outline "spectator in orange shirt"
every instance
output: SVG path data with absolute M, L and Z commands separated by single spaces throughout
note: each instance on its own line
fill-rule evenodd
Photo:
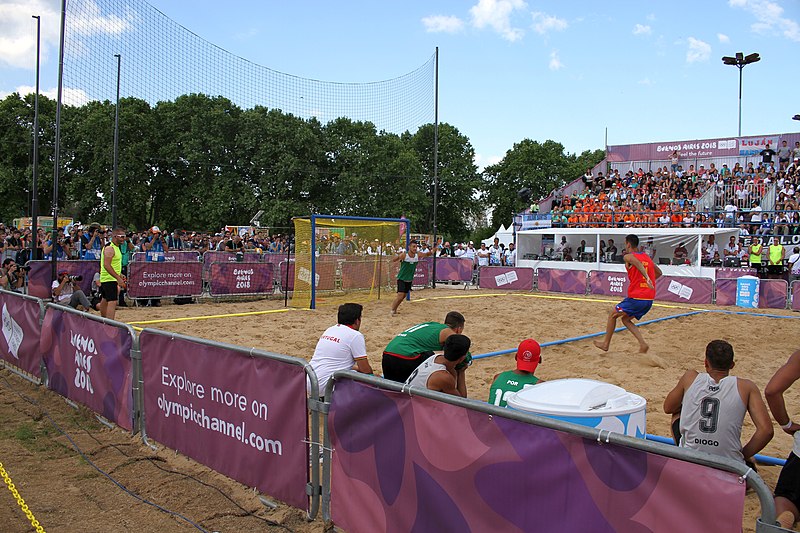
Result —
M 670 218 L 672 227 L 680 227 L 683 219 L 683 217 L 680 211 L 674 211 Z

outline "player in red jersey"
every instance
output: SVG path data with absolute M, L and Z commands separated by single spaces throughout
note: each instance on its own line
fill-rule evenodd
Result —
M 639 251 L 639 237 L 632 234 L 626 236 L 624 261 L 629 280 L 628 297 L 614 307 L 609 314 L 605 336 L 602 340 L 594 341 L 595 346 L 604 351 L 608 350 L 612 336 L 616 328 L 617 319 L 621 318 L 623 324 L 635 337 L 639 343 L 641 353 L 646 353 L 649 347 L 644 340 L 638 327 L 632 322 L 633 318 L 640 320 L 650 309 L 656 294 L 655 287 L 655 280 L 662 275 L 661 270 L 648 255 Z

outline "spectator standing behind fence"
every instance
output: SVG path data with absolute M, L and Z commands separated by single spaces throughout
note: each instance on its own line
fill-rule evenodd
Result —
M 516 261 L 517 253 L 515 248 L 515 244 L 513 242 L 509 244 L 508 248 L 506 251 L 503 258 L 503 264 L 506 266 L 512 267 L 516 266 Z
M 352 369 L 365 374 L 374 374 L 368 360 L 364 336 L 359 330 L 362 322 L 362 314 L 363 306 L 356 303 L 347 303 L 339 306 L 337 316 L 337 324 L 326 329 L 318 341 L 313 355 L 309 364 L 313 368 L 318 380 L 320 397 L 324 396 L 326 386 L 330 378 L 336 371 Z M 309 381 L 306 386 L 310 388 Z
M 43 248 L 43 260 L 51 260 L 54 247 L 57 259 L 62 261 L 70 258 L 70 246 L 67 240 L 68 238 L 64 236 L 58 228 L 51 233 L 51 238 L 46 241 Z
M 490 387 L 488 402 L 501 407 L 506 407 L 509 395 L 536 384 L 541 380 L 533 375 L 541 361 L 541 348 L 538 342 L 532 339 L 525 339 L 519 345 L 515 357 L 516 369 L 496 374 Z
M 704 361 L 705 373 L 700 374 L 693 370 L 687 370 L 667 396 L 664 403 L 665 413 L 673 415 L 672 427 L 673 437 L 680 446 L 752 464 L 752 457 L 765 447 L 773 437 L 774 431 L 765 405 L 758 388 L 752 381 L 729 375 L 735 364 L 733 347 L 725 340 L 714 340 L 707 344 Z M 741 432 L 745 413 L 749 413 L 756 431 L 745 445 L 741 445 Z
M 673 151 L 673 152 L 670 159 L 671 165 L 671 169 L 672 175 L 676 173 L 678 169 L 679 159 L 679 155 L 677 151 Z
M 795 281 L 800 280 L 800 247 L 793 247 L 793 253 L 789 257 L 787 262 L 787 266 L 790 271 L 790 277 L 789 281 L 790 285 Z
M 85 260 L 93 260 L 100 259 L 102 252 L 103 245 L 102 238 L 99 232 L 100 228 L 99 224 L 92 222 L 81 236 L 81 258 Z
M 774 493 L 776 512 L 779 524 L 784 528 L 791 529 L 800 517 L 800 431 L 800 424 L 793 422 L 788 413 L 784 397 L 784 393 L 800 378 L 800 350 L 793 353 L 788 360 L 772 377 L 765 388 L 765 397 L 773 417 L 784 432 L 793 437 L 793 447 L 780 473 Z
M 172 234 L 169 235 L 167 239 L 167 245 L 169 250 L 173 250 L 180 251 L 186 249 L 186 244 L 183 239 L 183 232 L 178 229 L 174 229 Z
M 472 342 L 469 338 L 460 334 L 455 334 L 448 337 L 443 343 L 443 355 L 432 355 L 413 371 L 405 382 L 404 387 L 417 387 L 467 398 L 466 375 L 466 370 L 471 364 L 471 358 L 468 351 Z
M 413 280 L 419 260 L 430 255 L 430 252 L 424 253 L 418 251 L 418 241 L 412 240 L 409 245 L 409 249 L 407 252 L 402 250 L 393 257 L 392 261 L 401 263 L 397 276 L 397 293 L 391 307 L 391 315 L 395 317 L 398 308 L 404 298 L 412 291 Z
M 119 289 L 126 289 L 126 278 L 121 274 L 122 260 L 122 253 L 119 246 L 125 241 L 126 235 L 125 229 L 117 227 L 112 232 L 112 237 L 109 245 L 104 248 L 100 262 L 100 280 L 101 284 L 100 289 L 101 300 L 99 306 L 101 314 L 104 318 L 114 319 L 119 295 Z

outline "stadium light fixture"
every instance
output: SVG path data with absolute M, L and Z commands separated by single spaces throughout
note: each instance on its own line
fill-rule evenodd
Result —
M 726 65 L 736 66 L 739 70 L 739 105 L 738 134 L 741 138 L 741 113 L 742 91 L 742 74 L 743 68 L 747 65 L 760 61 L 761 59 L 759 53 L 753 53 L 746 56 L 741 52 L 738 52 L 734 57 L 726 56 L 722 58 L 723 63 Z
M 797 114 L 792 117 L 793 121 L 794 120 L 800 121 L 800 114 Z

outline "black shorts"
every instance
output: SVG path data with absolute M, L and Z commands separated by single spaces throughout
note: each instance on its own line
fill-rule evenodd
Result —
M 413 358 L 401 357 L 384 352 L 382 359 L 383 378 L 399 382 L 404 383 L 417 367 L 421 365 L 430 356 L 435 352 L 422 352 Z
M 100 294 L 101 298 L 109 302 L 113 301 L 116 302 L 118 298 L 118 285 L 117 281 L 109 281 L 107 282 L 102 282 L 100 288 Z
M 398 279 L 397 282 L 397 292 L 400 293 L 407 293 L 411 292 L 412 288 L 412 283 L 414 283 L 410 281 L 406 281 Z
M 774 492 L 774 497 L 782 497 L 787 499 L 796 507 L 800 508 L 800 459 L 794 453 L 790 453 L 780 473 Z

